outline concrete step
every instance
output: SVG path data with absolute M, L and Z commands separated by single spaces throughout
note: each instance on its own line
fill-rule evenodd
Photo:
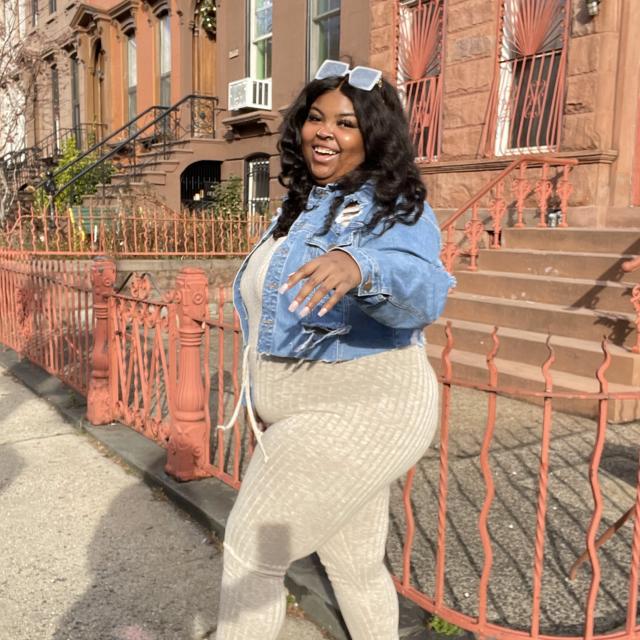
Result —
M 600 342 L 555 335 L 549 340 L 554 353 L 553 369 L 582 376 L 594 375 L 603 362 L 604 356 Z M 503 327 L 499 327 L 497 336 L 499 340 L 499 355 L 502 359 L 527 364 L 539 369 L 550 356 L 546 343 L 548 336 L 543 333 Z M 492 336 L 493 326 L 489 324 L 459 320 L 451 320 L 454 349 L 482 355 L 488 354 L 493 347 Z M 612 382 L 640 387 L 640 354 L 635 354 L 624 348 L 611 344 L 607 346 L 612 359 L 607 372 L 607 379 Z M 446 342 L 445 328 L 447 320 L 441 317 L 437 322 L 429 326 L 426 331 L 427 340 L 430 344 L 444 346 Z
M 504 247 L 510 249 L 522 249 L 567 252 L 579 252 L 633 255 L 640 254 L 640 228 L 616 229 L 574 228 L 505 228 L 502 233 L 502 242 Z
M 517 390 L 539 392 L 544 391 L 544 379 L 539 367 L 503 359 L 496 357 L 495 362 L 498 372 L 498 385 L 502 390 L 502 395 L 511 396 L 536 404 L 542 404 L 544 399 L 513 393 Z M 465 351 L 458 351 L 454 349 L 450 354 L 453 378 L 463 380 L 467 383 L 487 384 L 489 380 L 485 356 Z M 600 390 L 596 377 L 579 376 L 551 369 L 553 390 L 577 394 L 596 393 Z M 554 410 L 579 415 L 593 417 L 598 415 L 598 401 L 593 399 L 567 398 L 553 398 L 552 405 Z M 640 419 L 640 403 L 637 399 L 623 400 L 615 399 L 608 402 L 608 419 L 613 422 L 627 422 Z M 429 344 L 427 348 L 427 354 L 436 372 L 440 373 L 442 365 L 442 349 L 441 345 Z M 637 393 L 639 388 L 618 384 L 609 384 L 609 393 Z M 542 425 L 542 411 L 539 421 Z M 455 388 L 453 394 L 455 400 Z
M 640 227 L 640 207 L 609 207 L 606 212 L 605 221 L 606 227 L 627 228 Z
M 633 285 L 607 281 L 602 281 L 577 278 L 559 278 L 539 275 L 519 274 L 511 274 L 500 271 L 490 271 L 483 269 L 477 272 L 461 271 L 456 272 L 459 291 L 483 295 L 489 291 L 495 297 L 524 301 L 532 301 L 574 307 L 581 307 L 627 313 L 633 312 L 633 308 L 630 301 Z
M 630 273 L 623 272 L 621 268 L 622 263 L 636 256 L 630 255 L 579 252 L 569 253 L 558 251 L 529 250 L 521 249 L 508 249 L 504 248 L 499 250 L 481 250 L 478 260 L 479 270 L 484 271 L 500 271 L 512 273 L 524 273 L 550 277 L 575 278 L 592 278 L 596 280 L 636 283 L 640 282 L 640 270 Z
M 450 295 L 443 314 L 446 318 L 477 322 L 504 327 L 588 340 L 600 341 L 604 334 L 613 344 L 630 348 L 636 343 L 635 314 L 567 307 L 539 302 L 514 300 L 468 293 L 458 290 Z

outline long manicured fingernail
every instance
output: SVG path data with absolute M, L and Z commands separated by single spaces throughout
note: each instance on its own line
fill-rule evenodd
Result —
M 299 312 L 299 317 L 302 318 L 306 317 L 310 312 L 310 310 L 308 307 L 304 307 L 300 313 Z
M 294 312 L 299 306 L 299 302 L 298 302 L 294 300 L 290 305 L 288 308 L 289 313 L 290 312 Z
M 318 317 L 320 317 L 324 316 L 327 312 L 328 311 L 324 306 L 318 313 Z
M 285 293 L 288 290 L 289 286 L 287 283 L 285 283 L 278 289 L 278 293 L 281 294 Z

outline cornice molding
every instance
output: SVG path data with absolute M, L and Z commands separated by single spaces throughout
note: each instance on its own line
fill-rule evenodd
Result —
M 481 158 L 457 160 L 448 160 L 428 162 L 417 162 L 421 176 L 441 173 L 459 173 L 483 171 L 500 171 L 507 167 L 518 156 L 507 156 L 499 158 Z M 618 152 L 614 150 L 577 150 L 575 151 L 565 151 L 551 154 L 547 153 L 540 155 L 547 157 L 552 156 L 564 159 L 577 158 L 579 165 L 588 164 L 612 164 L 618 158 Z M 532 161 L 528 164 L 532 167 L 541 166 L 541 164 Z

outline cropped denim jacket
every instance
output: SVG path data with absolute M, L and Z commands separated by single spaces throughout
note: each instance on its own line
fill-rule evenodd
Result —
M 423 214 L 415 225 L 396 224 L 382 234 L 382 224 L 369 232 L 365 227 L 374 213 L 373 187 L 366 183 L 361 189 L 347 197 L 341 206 L 329 231 L 322 233 L 329 207 L 338 193 L 334 185 L 313 188 L 308 198 L 307 207 L 293 224 L 288 234 L 273 255 L 266 273 L 257 346 L 258 353 L 280 357 L 331 362 L 349 360 L 403 346 L 423 343 L 422 329 L 441 314 L 450 288 L 456 283 L 440 262 L 440 232 L 431 208 L 425 203 Z M 302 283 L 281 294 L 278 290 L 291 274 L 309 261 L 331 250 L 344 250 L 357 262 L 362 281 L 322 318 L 317 315 L 322 303 L 303 319 L 288 310 Z M 239 285 L 251 253 L 243 262 L 234 282 L 234 302 L 240 318 L 245 344 L 248 340 L 248 316 Z M 277 221 L 276 215 L 257 247 L 272 235 Z

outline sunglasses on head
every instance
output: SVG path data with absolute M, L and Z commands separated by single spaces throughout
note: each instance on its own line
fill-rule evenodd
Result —
M 315 75 L 315 79 L 319 80 L 331 77 L 347 77 L 348 83 L 352 86 L 361 90 L 370 91 L 377 85 L 381 85 L 382 72 L 379 70 L 362 66 L 356 66 L 351 70 L 348 63 L 332 60 L 325 60 L 321 65 Z

